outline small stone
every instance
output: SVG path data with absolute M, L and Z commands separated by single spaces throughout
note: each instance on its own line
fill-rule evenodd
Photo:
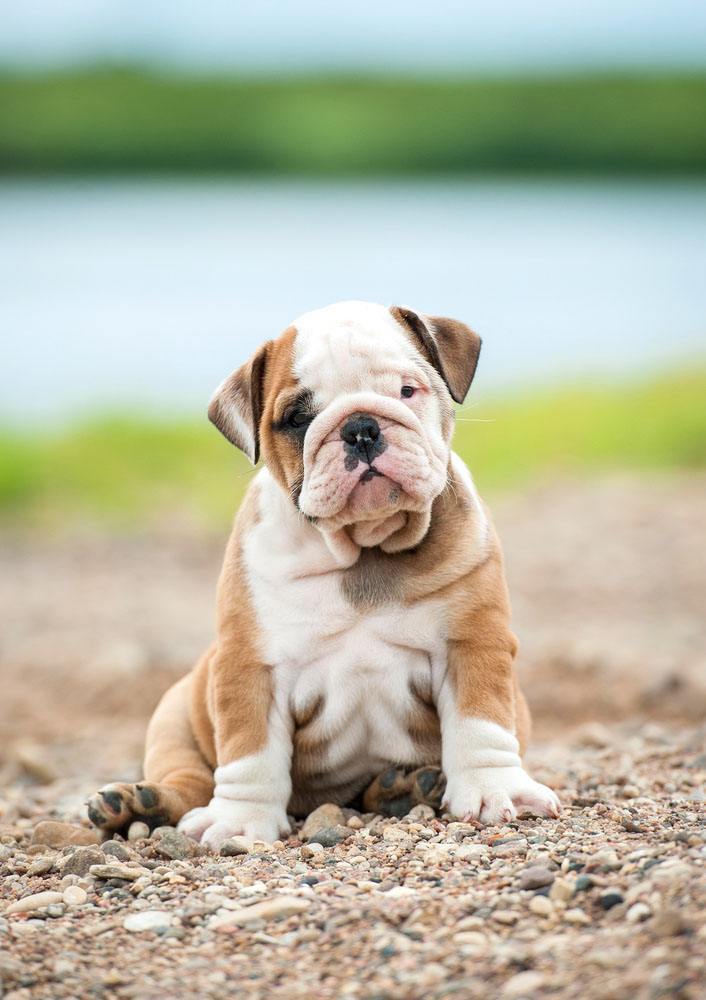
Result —
M 651 908 L 644 903 L 638 902 L 630 907 L 625 915 L 625 917 L 628 923 L 638 923 L 647 919 L 651 914 Z
M 309 841 L 314 840 L 320 841 L 317 835 L 321 831 L 339 827 L 345 828 L 347 821 L 344 811 L 338 805 L 327 803 L 322 805 L 309 814 L 301 829 L 300 835 L 301 839 Z
M 132 842 L 143 839 L 148 839 L 150 836 L 150 829 L 148 825 L 141 821 L 134 821 L 130 826 L 128 830 L 128 841 Z
M 436 814 L 434 809 L 430 806 L 426 804 L 418 804 L 409 811 L 407 818 L 410 822 L 416 822 L 425 823 L 434 819 Z
M 683 933 L 687 930 L 687 926 L 684 921 L 679 912 L 673 909 L 665 908 L 656 912 L 650 925 L 655 934 L 659 936 L 665 937 L 678 935 Z
M 519 915 L 517 912 L 508 910 L 496 910 L 492 912 L 491 916 L 493 920 L 504 925 L 513 925 L 519 920 Z
M 144 868 L 131 867 L 117 862 L 113 864 L 102 864 L 92 865 L 89 869 L 89 874 L 94 877 L 102 880 L 117 879 L 129 881 L 135 881 L 146 873 Z
M 575 885 L 575 892 L 585 891 L 589 889 L 593 886 L 594 882 L 590 876 L 584 875 L 579 875 L 576 880 Z
M 97 844 L 99 840 L 98 831 L 76 825 L 54 821 L 42 821 L 34 827 L 31 840 L 31 845 L 40 844 L 50 848 L 59 849 L 69 845 L 84 845 Z
M 518 887 L 523 890 L 530 890 L 542 888 L 552 884 L 556 877 L 554 872 L 544 866 L 534 865 L 522 870 L 519 875 L 518 882 Z
M 101 851 L 105 854 L 113 857 L 120 861 L 125 862 L 129 860 L 132 856 L 129 850 L 122 844 L 118 841 L 114 840 L 107 840 L 101 846 Z
M 550 899 L 543 895 L 534 895 L 529 903 L 529 907 L 530 911 L 539 916 L 550 916 L 554 911 L 553 905 Z
M 616 890 L 608 890 L 600 895 L 599 900 L 600 907 L 605 910 L 609 910 L 615 906 L 623 903 L 624 899 L 621 893 Z
M 105 856 L 98 847 L 80 847 L 73 851 L 61 864 L 60 869 L 62 876 L 73 875 L 84 877 L 88 874 L 91 866 L 103 864 L 105 860 Z
M 605 871 L 616 870 L 621 867 L 621 863 L 615 851 L 610 849 L 597 852 L 591 856 L 589 863 L 591 868 L 600 868 Z
M 363 829 L 365 825 L 363 819 L 358 815 L 352 815 L 347 821 L 347 825 L 350 829 L 357 830 Z
M 591 922 L 583 909 L 579 908 L 572 908 L 565 911 L 563 918 L 566 922 L 577 925 L 585 925 Z
M 153 910 L 147 910 L 131 914 L 124 919 L 123 927 L 130 932 L 161 931 L 168 929 L 172 923 L 172 913 L 167 911 Z
M 27 873 L 30 876 L 40 876 L 46 874 L 52 870 L 54 866 L 54 862 L 52 858 L 40 857 L 35 860 L 30 866 Z
M 502 996 L 519 1000 L 525 997 L 533 997 L 539 994 L 545 983 L 545 977 L 539 972 L 532 970 L 528 970 L 517 973 L 507 980 L 502 989 Z
M 454 934 L 453 937 L 454 944 L 458 946 L 470 946 L 476 948 L 485 948 L 488 944 L 488 939 L 485 934 L 478 931 L 461 931 Z
M 172 827 L 159 827 L 153 833 L 152 838 L 154 842 L 156 853 L 171 860 L 184 860 L 193 856 L 196 850 L 196 842 L 189 838 Z
M 563 878 L 556 878 L 551 887 L 549 894 L 550 899 L 555 902 L 568 902 L 574 894 L 574 884 Z
M 51 905 L 61 903 L 63 899 L 62 893 L 51 891 L 46 891 L 26 896 L 10 904 L 5 912 L 9 914 L 30 912 L 43 909 Z
M 245 837 L 235 836 L 224 841 L 220 848 L 220 855 L 230 857 L 247 854 L 249 853 L 250 849 L 248 842 Z
M 47 916 L 51 918 L 58 918 L 64 915 L 65 911 L 65 906 L 62 899 L 62 902 L 49 904 L 45 911 Z
M 336 826 L 319 830 L 313 839 L 317 843 L 324 847 L 333 847 L 345 840 L 352 835 L 352 831 L 346 826 Z
M 311 905 L 308 899 L 298 897 L 282 895 L 271 898 L 244 908 L 214 917 L 209 924 L 209 928 L 217 930 L 225 930 L 235 926 L 244 926 L 261 920 L 265 921 L 288 917 L 303 912 Z
M 305 844 L 300 848 L 300 856 L 304 859 L 310 859 L 319 854 L 324 853 L 324 846 L 316 842 L 313 843 Z
M 71 885 L 66 888 L 62 895 L 63 902 L 70 906 L 86 904 L 88 896 L 84 889 L 77 885 Z

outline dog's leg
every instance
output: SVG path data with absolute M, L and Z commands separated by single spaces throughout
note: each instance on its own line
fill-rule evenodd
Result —
M 175 825 L 187 811 L 207 804 L 211 797 L 214 783 L 212 770 L 197 746 L 189 718 L 189 705 L 193 674 L 189 674 L 166 692 L 155 711 L 148 727 L 144 767 L 145 780 L 138 783 L 115 783 L 105 786 L 92 796 L 88 804 L 88 816 L 94 824 L 107 832 L 127 832 L 131 823 L 138 820 L 144 822 L 152 829 L 161 825 Z
M 208 803 L 189 811 L 180 821 L 179 829 L 213 849 L 218 849 L 224 840 L 237 834 L 249 840 L 274 841 L 289 830 L 286 810 L 291 792 L 292 733 L 286 706 L 276 703 L 272 670 L 260 660 L 251 633 L 235 620 L 231 639 L 222 639 L 209 664 L 208 689 L 209 714 L 212 721 L 216 767 L 214 775 L 215 787 Z M 244 599 L 235 615 L 247 613 L 247 605 Z
M 523 768 L 520 754 L 529 729 L 529 715 L 514 676 L 514 661 L 517 645 L 509 626 L 509 608 L 500 555 L 498 550 L 471 575 L 473 586 L 460 593 L 450 623 L 447 668 L 437 698 L 442 734 L 442 768 L 448 780 L 444 800 L 451 814 L 491 824 L 507 822 L 523 811 L 551 817 L 558 815 L 560 804 L 554 792 L 531 778 Z

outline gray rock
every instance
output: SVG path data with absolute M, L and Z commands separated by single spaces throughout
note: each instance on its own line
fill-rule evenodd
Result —
M 108 840 L 101 845 L 101 849 L 104 854 L 111 856 L 120 861 L 125 862 L 130 860 L 132 856 L 130 851 L 122 844 L 115 840 Z
M 551 885 L 555 879 L 555 872 L 541 865 L 533 865 L 519 872 L 518 885 L 520 889 L 527 890 L 532 890 L 541 888 Z
M 247 841 L 242 837 L 232 837 L 222 843 L 220 850 L 220 855 L 228 857 L 249 854 L 249 846 Z
M 129 881 L 135 881 L 146 873 L 144 868 L 132 867 L 123 864 L 117 863 L 111 864 L 100 864 L 92 865 L 89 870 L 89 874 L 98 879 L 106 880 L 117 879 Z
M 316 835 L 309 838 L 314 842 L 319 844 L 324 847 L 332 847 L 342 842 L 352 835 L 353 831 L 346 826 L 336 826 L 319 830 Z
M 192 857 L 196 851 L 196 842 L 172 827 L 161 827 L 154 830 L 153 837 L 155 850 L 160 855 L 171 860 L 182 860 Z
M 92 866 L 103 864 L 105 860 L 105 856 L 98 847 L 78 847 L 61 864 L 61 872 L 62 876 L 71 875 L 76 875 L 80 877 L 86 876 Z

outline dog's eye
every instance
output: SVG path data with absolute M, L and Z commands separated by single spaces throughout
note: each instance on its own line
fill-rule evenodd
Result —
M 287 415 L 286 421 L 289 426 L 298 429 L 303 427 L 312 421 L 312 416 L 307 411 L 300 409 L 295 409 Z
M 415 387 L 407 385 L 403 385 L 401 389 L 401 396 L 404 398 L 408 398 L 412 397 L 415 392 Z

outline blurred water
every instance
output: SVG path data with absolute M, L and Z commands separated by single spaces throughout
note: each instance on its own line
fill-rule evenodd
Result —
M 485 338 L 476 392 L 484 393 L 519 383 L 628 374 L 683 361 L 706 351 L 706 186 L 695 184 L 610 184 L 482 182 L 371 183 L 114 181 L 0 184 L 0 419 L 21 424 L 58 422 L 83 411 L 131 408 L 178 412 L 202 411 L 215 385 L 263 339 L 275 335 L 302 311 L 343 298 L 364 298 L 456 316 L 472 324 Z

